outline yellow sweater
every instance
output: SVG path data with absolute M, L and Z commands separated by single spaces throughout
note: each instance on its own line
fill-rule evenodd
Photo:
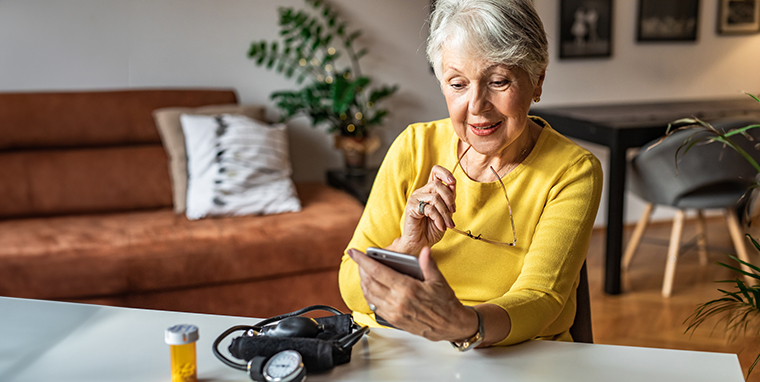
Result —
M 592 227 L 598 208 L 602 186 L 602 170 L 596 157 L 555 131 L 543 119 L 531 117 L 544 128 L 531 153 L 523 162 L 502 179 L 510 199 L 517 235 L 517 247 L 501 246 L 478 241 L 450 231 L 432 249 L 432 255 L 460 301 L 467 305 L 490 303 L 500 306 L 509 313 L 512 323 L 511 333 L 499 345 L 512 344 L 535 338 L 571 340 L 568 330 L 573 323 L 576 307 L 575 296 L 580 270 L 585 259 Z M 368 246 L 385 247 L 402 234 L 405 205 L 410 194 L 427 183 L 432 166 L 438 164 L 452 170 L 457 160 L 458 138 L 454 132 L 449 118 L 437 121 L 410 125 L 393 143 L 379 171 L 362 217 L 348 246 L 364 251 Z M 510 243 L 512 236 L 506 200 L 498 182 L 480 183 L 469 178 L 458 168 L 454 173 L 456 180 L 456 212 L 452 215 L 457 228 L 494 240 Z M 339 279 L 341 295 L 357 321 L 377 327 L 362 292 L 356 263 L 344 254 L 341 265 Z

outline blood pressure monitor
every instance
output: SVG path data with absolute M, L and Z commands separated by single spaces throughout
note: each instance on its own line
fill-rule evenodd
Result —
M 286 350 L 275 354 L 267 361 L 262 370 L 262 374 L 267 382 L 300 382 L 305 379 L 306 371 L 301 356 L 297 351 L 291 350 Z

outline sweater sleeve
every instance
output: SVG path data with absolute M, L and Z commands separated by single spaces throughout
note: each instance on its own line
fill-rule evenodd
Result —
M 510 334 L 496 345 L 505 345 L 517 343 L 534 338 L 541 333 L 552 333 L 559 334 L 567 328 L 561 325 L 574 317 L 563 319 L 560 314 L 570 315 L 575 311 L 564 308 L 576 286 L 580 270 L 585 259 L 602 189 L 602 170 L 599 162 L 591 153 L 581 157 L 563 173 L 550 189 L 522 267 L 519 277 L 507 293 L 500 297 L 487 302 L 502 306 L 510 315 L 512 326 Z M 554 331 L 552 325 L 558 325 Z
M 352 248 L 364 251 L 370 246 L 383 248 L 391 244 L 401 233 L 402 218 L 410 190 L 413 186 L 413 159 L 414 151 L 411 147 L 412 138 L 408 128 L 392 144 L 380 167 L 362 216 L 347 249 Z M 339 284 L 341 295 L 350 310 L 367 314 L 371 313 L 361 289 L 357 264 L 344 252 L 341 263 L 339 274 Z

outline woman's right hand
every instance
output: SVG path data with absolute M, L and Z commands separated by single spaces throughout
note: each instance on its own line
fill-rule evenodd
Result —
M 447 229 L 455 227 L 451 216 L 455 211 L 456 181 L 450 171 L 441 166 L 435 165 L 432 169 L 427 184 L 413 192 L 407 201 L 402 236 L 396 239 L 389 249 L 404 253 L 417 254 L 425 247 L 431 247 L 442 239 Z M 424 202 L 424 207 L 420 213 L 420 202 Z

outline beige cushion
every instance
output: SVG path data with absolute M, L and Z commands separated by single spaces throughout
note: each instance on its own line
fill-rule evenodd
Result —
M 229 104 L 227 105 L 214 105 L 195 108 L 176 107 L 157 109 L 152 113 L 164 147 L 169 158 L 169 170 L 172 187 L 174 212 L 178 214 L 184 214 L 186 210 L 186 196 L 188 183 L 187 156 L 185 145 L 185 140 L 180 121 L 181 114 L 202 115 L 227 114 L 241 114 L 261 121 L 265 121 L 265 107 L 256 105 L 239 105 Z

